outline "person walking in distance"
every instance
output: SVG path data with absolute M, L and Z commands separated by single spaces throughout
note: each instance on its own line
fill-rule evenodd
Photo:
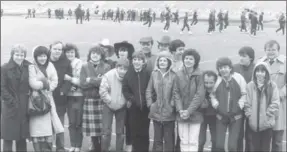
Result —
M 146 21 L 143 25 L 149 24 L 148 25 L 148 27 L 151 27 L 152 19 L 152 18 L 151 14 L 152 16 L 151 12 L 152 13 L 150 8 L 147 12 L 147 16 L 145 17 L 147 17 Z
M 224 15 L 224 20 L 223 18 L 224 22 L 224 29 L 228 28 L 226 27 L 229 26 L 229 14 L 228 13 L 230 12 L 226 11 Z
M 191 27 L 193 25 L 196 25 L 198 22 L 198 15 L 196 9 L 193 14 L 193 18 L 191 23 Z
M 170 10 L 169 8 L 166 8 L 167 12 L 166 11 L 165 17 L 166 23 L 163 30 L 164 32 L 168 32 L 168 30 L 170 26 L 170 21 L 171 17 Z
M 263 31 L 263 18 L 264 12 L 261 12 L 261 14 L 259 16 L 258 28 L 257 29 L 259 32 L 260 26 L 262 31 Z
M 90 19 L 90 12 L 88 8 L 86 11 L 86 16 L 85 20 L 89 21 Z
M 252 15 L 251 22 L 251 35 L 256 36 L 256 34 L 258 23 L 257 13 L 255 13 Z
M 223 14 L 221 9 L 217 16 L 218 20 L 217 26 L 218 24 L 219 26 L 219 32 L 221 33 L 223 29 Z
M 280 27 L 276 30 L 276 33 L 281 30 L 282 30 L 282 34 L 284 35 L 285 34 L 285 30 L 286 20 L 284 13 L 282 13 L 279 18 L 279 23 Z
M 185 15 L 183 21 L 183 26 L 181 30 L 180 34 L 183 34 L 183 29 L 184 31 L 185 27 L 187 27 L 188 33 L 191 34 L 193 33 L 190 31 L 190 30 L 188 22 L 188 12 L 185 12 Z
M 118 7 L 116 11 L 116 16 L 114 20 L 115 23 L 118 19 L 119 24 L 120 22 L 120 9 Z
M 242 30 L 246 30 L 244 31 L 247 32 L 246 23 L 247 20 L 246 17 L 244 10 L 241 15 L 241 17 L 240 21 L 241 19 L 240 32 L 242 32 Z
M 48 11 L 48 18 L 51 18 L 51 9 L 49 7 L 47 13 Z
M 78 24 L 78 20 L 80 20 L 80 24 L 82 24 L 83 16 L 83 11 L 82 13 L 83 10 L 81 8 L 81 4 L 79 4 L 75 11 L 76 20 L 76 24 Z

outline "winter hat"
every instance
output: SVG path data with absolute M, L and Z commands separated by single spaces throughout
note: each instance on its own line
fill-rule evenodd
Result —
M 157 42 L 160 44 L 170 44 L 171 40 L 172 39 L 168 36 L 163 36 L 160 41 Z
M 181 40 L 179 39 L 177 39 L 170 42 L 170 52 L 175 52 L 177 48 L 181 47 L 185 47 L 185 43 Z
M 253 62 L 254 61 L 255 53 L 253 48 L 248 46 L 243 46 L 245 47 L 240 48 L 239 53 L 239 55 L 245 54 L 249 56 L 252 60 L 250 61 Z
M 114 47 L 115 53 L 118 58 L 119 56 L 119 49 L 123 47 L 127 48 L 128 52 L 128 59 L 131 59 L 132 57 L 132 55 L 134 51 L 135 50 L 133 45 L 132 44 L 127 42 L 128 41 L 124 41 L 116 43 L 115 42 Z
M 145 58 L 146 58 L 144 53 L 142 52 L 144 51 L 137 51 L 133 53 L 132 58 L 132 59 L 135 58 L 139 58 L 143 60 L 145 63 Z
M 116 67 L 121 66 L 125 67 L 123 68 L 128 68 L 130 63 L 129 64 L 129 60 L 127 59 L 123 59 L 121 58 L 117 61 L 116 66 Z
M 105 51 L 106 54 L 105 55 L 106 57 L 110 57 L 114 55 L 115 51 L 114 53 L 114 48 L 111 44 L 110 46 L 110 42 L 109 39 L 105 39 L 107 38 L 103 39 L 102 40 L 99 44 L 101 47 L 106 48 L 108 49 L 106 53 Z

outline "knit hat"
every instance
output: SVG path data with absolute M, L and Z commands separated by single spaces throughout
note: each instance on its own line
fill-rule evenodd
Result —
M 119 49 L 123 47 L 127 48 L 128 52 L 128 59 L 131 59 L 132 57 L 132 55 L 134 51 L 135 50 L 133 45 L 132 44 L 127 42 L 128 41 L 124 41 L 116 43 L 115 42 L 114 47 L 115 53 L 118 58 L 119 56 Z
M 249 56 L 252 60 L 251 61 L 253 62 L 255 57 L 255 53 L 253 48 L 248 46 L 243 46 L 245 47 L 240 48 L 239 53 L 238 51 L 239 55 L 245 54 Z
M 137 51 L 133 53 L 132 58 L 132 59 L 135 58 L 139 58 L 143 60 L 145 63 L 145 58 L 146 58 L 144 53 L 142 52 L 144 51 Z
M 181 47 L 185 47 L 185 43 L 181 40 L 179 39 L 177 39 L 170 42 L 170 52 L 175 52 L 177 48 Z
M 116 67 L 121 66 L 125 67 L 123 68 L 128 68 L 130 63 L 129 64 L 129 60 L 127 59 L 123 59 L 121 58 L 117 61 L 116 66 Z

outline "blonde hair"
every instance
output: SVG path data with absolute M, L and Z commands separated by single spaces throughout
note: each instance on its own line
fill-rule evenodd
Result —
M 23 52 L 25 57 L 26 57 L 27 53 L 27 48 L 22 44 L 16 44 L 12 46 L 11 53 L 11 58 L 15 53 L 16 52 Z

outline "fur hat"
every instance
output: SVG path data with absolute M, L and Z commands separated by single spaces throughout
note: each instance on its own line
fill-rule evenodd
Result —
M 127 42 L 128 41 L 124 41 L 116 43 L 115 42 L 114 47 L 115 53 L 118 58 L 119 56 L 119 49 L 123 47 L 126 48 L 127 48 L 128 52 L 128 58 L 129 60 L 132 59 L 132 55 L 135 50 L 133 45 L 132 44 Z

